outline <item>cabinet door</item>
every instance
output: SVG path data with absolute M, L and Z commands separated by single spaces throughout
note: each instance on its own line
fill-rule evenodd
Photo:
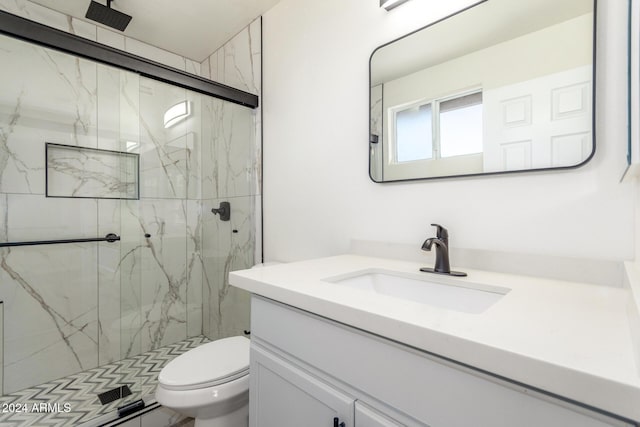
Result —
M 355 404 L 355 427 L 404 427 L 404 424 L 397 422 L 375 410 L 362 402 L 356 401 Z
M 252 343 L 251 347 L 250 388 L 250 427 L 332 427 L 344 423 L 344 427 L 353 427 L 354 399 L 335 389 L 290 363 L 262 348 Z M 337 424 L 333 421 L 337 418 Z

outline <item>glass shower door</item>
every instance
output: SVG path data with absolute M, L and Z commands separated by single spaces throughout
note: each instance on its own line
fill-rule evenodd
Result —
M 255 252 L 255 213 L 258 196 L 259 158 L 255 140 L 256 119 L 254 110 L 69 55 L 2 36 L 0 40 L 0 61 L 3 65 L 3 80 L 0 84 L 0 242 L 102 238 L 113 233 L 120 240 L 11 247 L 0 247 L 0 353 L 2 357 L 0 404 L 33 403 L 49 405 L 49 413 L 0 413 L 0 423 L 71 425 L 116 417 L 116 408 L 142 399 L 151 404 L 160 368 L 174 357 L 206 341 L 241 333 L 250 327 L 248 295 L 228 285 L 228 271 L 252 266 Z M 224 201 L 231 203 L 231 220 L 223 221 L 210 211 Z
M 172 358 L 195 344 L 187 339 L 194 337 L 196 345 L 202 338 L 202 263 L 199 255 L 201 203 L 200 198 L 200 174 L 201 102 L 199 94 L 147 78 L 138 78 L 137 128 L 139 133 L 135 143 L 131 145 L 140 156 L 140 199 L 123 201 L 121 205 L 120 218 L 123 234 L 121 249 L 120 290 L 121 294 L 120 343 L 120 358 L 133 361 L 123 370 L 124 379 L 135 398 L 146 397 L 148 402 L 153 400 L 159 370 Z

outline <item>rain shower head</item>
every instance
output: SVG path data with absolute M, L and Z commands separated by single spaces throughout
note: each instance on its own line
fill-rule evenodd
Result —
M 133 17 L 115 10 L 111 8 L 111 0 L 107 0 L 107 5 L 105 6 L 97 2 L 92 0 L 86 13 L 85 17 L 92 20 L 123 32 Z

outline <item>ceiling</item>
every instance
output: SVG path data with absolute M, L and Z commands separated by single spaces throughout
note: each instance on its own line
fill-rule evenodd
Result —
M 256 18 L 278 3 L 281 0 L 113 0 L 111 7 L 133 17 L 129 25 L 123 33 L 127 36 L 200 62 L 202 61 Z M 86 20 L 85 15 L 91 0 L 31 0 L 31 1 L 71 16 Z M 106 0 L 95 0 L 102 4 L 106 6 Z

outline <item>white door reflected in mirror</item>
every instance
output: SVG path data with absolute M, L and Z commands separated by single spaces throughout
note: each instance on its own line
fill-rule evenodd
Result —
M 412 34 L 376 49 L 370 61 L 371 88 L 370 133 L 370 177 L 377 182 L 577 167 L 590 159 L 595 147 L 593 135 L 594 0 L 529 0 L 518 2 L 510 0 L 492 0 L 483 2 Z

